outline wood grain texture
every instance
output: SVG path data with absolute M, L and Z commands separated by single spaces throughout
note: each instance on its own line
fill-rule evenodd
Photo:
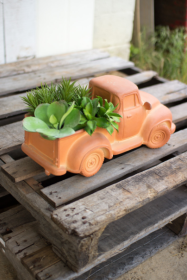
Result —
M 150 165 L 163 157 L 176 151 L 179 149 L 187 149 L 187 129 L 174 133 L 171 137 L 169 141 L 166 145 L 159 149 L 150 149 L 144 146 L 139 148 L 139 149 L 123 155 L 104 164 L 100 170 L 97 174 L 90 178 L 86 178 L 80 175 L 76 175 L 72 177 L 54 184 L 42 189 L 41 191 L 43 195 L 50 203 L 53 207 L 57 207 L 73 199 L 91 191 L 103 185 L 110 183 L 115 180 L 121 178 L 125 175 L 148 165 Z
M 29 223 L 34 221 L 34 219 L 29 212 L 25 210 L 22 206 L 18 206 L 15 208 L 13 208 L 6 212 L 6 214 L 4 217 L 3 213 L 1 214 L 0 229 L 0 234 L 5 234 L 10 232 L 13 231 L 14 228 L 22 225 L 23 224 Z
M 10 124 L 0 127 L 0 155 L 2 155 L 9 152 L 10 151 L 19 147 L 24 141 L 24 132 L 22 128 L 22 122 L 15 122 L 17 123 Z
M 157 76 L 158 75 L 157 72 L 153 71 L 143 71 L 143 72 L 132 75 L 125 77 L 127 79 L 138 85 L 145 82 L 150 81 L 152 78 Z
M 68 65 L 61 67 L 54 67 L 51 69 L 40 70 L 36 72 L 26 73 L 26 74 L 7 77 L 1 78 L 0 89 L 0 96 L 5 95 L 9 93 L 27 90 L 33 88 L 37 87 L 41 85 L 41 83 L 45 84 L 49 84 L 52 82 L 57 82 L 63 78 L 61 77 L 68 78 L 72 77 L 72 80 L 79 79 L 84 77 L 88 77 L 100 72 L 105 71 L 124 69 L 133 66 L 133 63 L 122 59 L 117 57 L 108 57 L 110 58 L 105 58 L 101 60 L 97 60 L 83 63 L 79 65 L 77 65 L 76 70 L 74 65 Z
M 98 265 L 82 275 L 76 278 L 76 280 L 83 280 L 87 279 L 91 280 L 106 279 L 110 279 L 114 280 L 123 275 L 122 280 L 125 276 L 125 274 L 129 271 L 142 263 L 153 256 L 157 253 L 162 250 L 168 246 L 178 238 L 176 235 L 166 228 L 164 228 L 150 234 L 150 235 L 143 238 L 130 246 L 123 252 L 119 252 L 119 254 L 111 258 L 107 261 Z M 127 278 L 130 279 L 141 279 L 139 278 Z M 49 278 L 48 280 L 53 280 L 53 278 Z
M 52 217 L 53 220 L 57 225 L 70 234 L 73 232 L 79 236 L 86 236 L 98 230 L 102 227 L 136 209 L 159 196 L 187 181 L 187 175 L 185 171 L 187 167 L 187 152 L 185 153 L 143 172 L 106 188 L 86 197 L 61 208 L 53 212 Z
M 0 183 L 2 186 L 6 186 L 6 190 L 10 193 L 31 213 L 33 217 L 39 221 L 40 226 L 40 230 L 42 233 L 42 235 L 58 248 L 62 248 L 61 254 L 65 256 L 62 257 L 70 268 L 76 271 L 85 266 L 91 259 L 93 257 L 92 252 L 97 250 L 97 241 L 100 236 L 98 233 L 101 234 L 101 231 L 90 236 L 82 239 L 78 237 L 74 236 L 70 236 L 61 230 L 51 219 L 51 214 L 54 209 L 36 192 L 24 181 L 17 183 L 12 182 L 7 176 L 0 171 Z
M 60 261 L 59 257 L 52 251 L 50 246 L 47 246 L 33 253 L 28 256 L 24 257 L 22 260 L 23 265 L 29 270 L 30 270 L 34 277 L 35 275 L 41 271 L 51 266 Z
M 95 268 L 91 268 L 92 264 L 78 273 L 72 272 L 61 260 L 53 265 L 49 266 L 42 270 L 36 275 L 37 279 L 44 280 L 56 280 L 60 277 L 65 280 L 76 279 L 84 279 L 89 275 L 96 277 L 98 277 L 104 273 L 109 273 L 104 269 L 106 264 L 101 262 L 107 261 L 107 254 L 114 257 L 109 260 L 109 264 L 112 260 L 113 265 L 111 271 L 115 270 L 118 276 L 119 271 L 117 268 L 117 259 L 128 254 L 132 251 L 132 256 L 137 256 L 136 248 L 138 248 L 143 245 L 143 254 L 145 257 L 145 248 L 143 244 L 151 243 L 145 240 L 151 240 L 150 237 L 143 237 L 162 226 L 173 218 L 181 214 L 185 210 L 187 199 L 186 187 L 180 187 L 146 205 L 141 208 L 141 211 L 137 210 L 116 221 L 108 226 L 105 231 L 99 242 L 99 251 L 102 256 L 98 257 L 100 261 L 94 262 Z M 13 232 L 5 235 L 3 238 L 6 243 L 5 250 L 8 250 L 12 257 L 11 262 L 15 260 L 21 264 L 20 260 L 26 255 L 34 260 L 35 260 L 35 266 L 37 267 L 41 266 L 40 258 L 37 258 L 38 254 L 39 246 L 44 246 L 40 248 L 45 248 L 46 246 L 39 234 L 37 236 L 37 233 L 35 225 L 27 224 L 22 226 L 15 228 Z M 164 246 L 163 240 L 160 233 L 155 232 L 151 234 L 151 238 L 153 238 L 154 242 L 161 242 Z M 131 244 L 136 238 L 137 240 L 142 239 L 137 243 L 133 243 L 130 248 L 126 250 L 127 239 Z M 28 269 L 25 275 L 32 273 L 32 265 L 31 268 L 27 267 Z M 167 235 L 167 241 L 170 240 L 169 235 Z M 102 269 L 102 273 L 98 273 L 96 272 Z M 137 260 L 130 265 L 136 264 Z M 19 247 L 22 249 L 19 253 Z M 165 227 L 164 231 L 168 232 Z M 33 241 L 34 245 L 30 245 Z M 150 252 L 154 252 L 153 248 Z M 51 254 L 50 249 L 48 254 Z M 115 234 L 117 230 L 118 235 Z M 176 235 L 170 234 L 174 237 Z M 115 258 L 115 251 L 117 255 Z M 0 219 L 2 218 L 0 213 Z
M 11 180 L 15 182 L 19 182 L 26 179 L 31 178 L 31 177 L 41 173 L 44 172 L 44 169 L 29 157 L 26 157 L 1 166 L 2 170 Z
M 22 100 L 21 97 L 26 96 L 26 93 L 22 93 L 24 94 L 19 94 L 6 97 L 4 97 L 0 98 L 0 119 L 6 118 L 12 116 L 19 115 L 17 114 L 25 113 L 26 111 L 26 107 L 27 107 Z
M 27 60 L 23 60 L 11 63 L 9 63 L 1 65 L 0 72 L 0 78 L 4 77 L 33 72 L 36 71 L 48 68 L 52 68 L 58 66 L 63 66 L 71 64 L 78 64 L 82 62 L 83 61 L 89 61 L 106 58 L 110 55 L 106 52 L 102 51 L 98 49 L 92 49 L 94 50 L 90 50 L 65 54 L 51 56 L 38 58 L 35 58 Z
M 179 122 L 187 119 L 187 102 L 171 107 L 170 109 L 172 113 L 172 116 L 175 121 L 175 123 L 178 123 Z
M 164 96 L 161 96 L 158 98 L 161 103 L 166 105 L 167 104 L 174 102 L 177 102 L 187 98 L 187 87 L 182 90 L 175 92 L 163 95 Z
M 177 80 L 173 80 L 175 81 L 171 81 L 160 84 L 155 85 L 148 87 L 142 88 L 141 90 L 149 93 L 153 95 L 158 98 L 167 94 L 168 94 L 181 90 L 185 89 L 187 86 L 183 83 Z

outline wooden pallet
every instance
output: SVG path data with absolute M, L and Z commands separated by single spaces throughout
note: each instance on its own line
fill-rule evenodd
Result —
M 38 231 L 38 223 L 23 206 L 19 205 L 0 214 L 1 225 L 0 234 L 0 247 L 12 264 L 17 272 L 19 280 L 35 280 L 33 279 L 44 280 L 74 279 L 81 280 L 89 279 L 96 280 L 102 276 L 104 276 L 113 279 L 117 278 L 123 274 L 170 244 L 179 237 L 175 234 L 166 227 L 155 231 L 154 232 L 128 247 L 125 251 L 121 250 L 118 255 L 113 257 L 101 264 L 84 273 L 76 273 L 71 271 L 68 267 L 53 251 L 50 244 Z M 178 199 L 178 202 L 185 204 L 187 199 L 187 194 L 184 199 L 181 195 L 183 192 L 184 186 L 178 189 L 171 192 L 165 199 Z M 159 200 L 155 200 L 155 206 L 162 205 Z M 181 225 L 180 230 L 183 229 Z
M 41 60 L 35 60 L 31 63 L 29 68 L 26 62 L 19 62 L 16 67 L 12 65 L 4 66 L 5 75 L 0 78 L 2 86 L 0 96 L 18 90 L 18 84 L 25 79 L 24 89 L 38 86 L 38 78 L 41 72 L 49 74 L 46 82 L 54 81 L 56 69 L 66 77 L 70 74 L 74 77 L 89 77 L 78 82 L 86 84 L 93 75 L 111 70 L 122 70 L 114 74 L 125 76 L 130 73 L 126 78 L 138 84 L 144 90 L 156 96 L 163 103 L 168 105 L 172 112 L 174 121 L 179 129 L 165 146 L 156 150 L 142 147 L 119 156 L 115 156 L 111 161 L 106 161 L 98 174 L 91 178 L 85 178 L 79 175 L 67 174 L 60 177 L 51 176 L 47 179 L 42 168 L 28 157 L 24 157 L 19 148 L 23 140 L 23 132 L 21 126 L 21 122 L 11 123 L 17 116 L 22 120 L 25 109 L 24 104 L 19 105 L 18 95 L 4 97 L 0 98 L 0 117 L 2 121 L 0 129 L 0 149 L 1 161 L 0 184 L 22 204 L 35 219 L 35 228 L 50 242 L 53 253 L 56 260 L 58 254 L 58 262 L 50 266 L 52 270 L 62 274 L 64 279 L 73 279 L 95 267 L 95 269 L 104 262 L 109 263 L 111 259 L 123 252 L 130 245 L 149 236 L 170 222 L 180 217 L 184 223 L 187 210 L 186 201 L 186 189 L 184 185 L 187 181 L 187 176 L 185 172 L 187 165 L 187 134 L 186 124 L 187 116 L 187 105 L 185 101 L 187 90 L 187 86 L 179 81 L 167 81 L 159 78 L 154 71 L 136 73 L 140 71 L 130 63 L 122 60 L 107 57 L 106 53 L 96 51 L 86 53 L 76 54 L 74 58 L 74 71 L 72 65 L 72 56 L 62 56 Z M 32 276 L 27 279 L 49 279 L 39 275 L 43 272 L 30 269 L 30 260 L 29 255 L 27 261 L 19 260 L 21 271 L 23 264 Z M 179 233 L 181 229 L 181 221 L 177 220 L 174 230 Z M 61 267 L 63 261 L 66 265 L 67 275 Z M 10 259 L 14 258 L 12 248 L 8 253 Z M 36 79 L 32 79 L 32 85 L 26 82 L 35 75 Z M 25 73 L 21 72 L 22 67 L 26 67 Z M 6 226 L 12 230 L 14 226 L 10 225 Z M 5 89 L 6 83 L 11 86 Z M 8 104 L 7 109 L 2 109 Z M 35 70 L 38 64 L 39 69 Z M 24 88 L 19 87 L 19 91 Z
M 44 280 L 74 279 L 81 280 L 90 279 L 95 280 L 99 277 L 103 276 L 115 279 L 145 260 L 177 239 L 177 235 L 176 235 L 166 227 L 156 231 L 140 240 L 124 251 L 122 250 L 118 255 L 103 263 L 84 273 L 76 273 L 71 271 L 68 267 L 53 251 L 50 244 L 46 239 L 42 237 L 38 231 L 37 222 L 26 209 L 20 205 L 0 214 L 1 225 L 0 234 L 0 247 L 10 261 L 13 265 L 18 274 L 18 278 L 20 279 L 35 280 L 33 279 Z M 170 195 L 170 199 L 174 194 L 179 197 L 179 191 L 173 191 L 172 195 Z

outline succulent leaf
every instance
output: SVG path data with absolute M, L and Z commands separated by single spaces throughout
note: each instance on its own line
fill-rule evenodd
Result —
M 59 134 L 57 138 L 61 138 L 71 135 L 75 133 L 75 130 L 70 127 L 65 127 L 59 130 Z
M 47 103 L 43 104 L 40 104 L 39 107 L 38 105 L 34 112 L 34 116 L 39 119 L 43 121 L 49 125 L 50 125 L 49 119 L 47 114 L 47 110 L 49 106 L 49 104 Z
M 56 118 L 58 123 L 60 123 L 61 119 L 66 112 L 68 108 L 68 105 L 66 101 L 62 100 L 60 101 L 56 101 L 50 104 L 47 110 L 47 114 L 49 119 L 51 115 L 54 115 Z
M 106 128 L 110 135 L 112 135 L 112 134 L 114 130 L 115 129 L 111 126 L 113 125 L 111 125 Z
M 105 118 L 99 117 L 101 118 L 97 118 L 97 126 L 103 128 L 108 128 L 106 127 L 110 126 L 110 122 Z
M 81 116 L 81 114 L 79 110 L 75 108 L 73 108 L 73 109 L 68 115 L 65 119 L 64 122 L 64 127 L 69 127 L 73 128 L 79 124 Z
M 113 121 L 111 121 L 112 126 L 118 131 L 118 127 L 119 128 L 117 123 Z
M 49 122 L 53 125 L 59 124 L 58 123 L 57 118 L 53 115 L 51 115 L 49 119 Z
M 73 109 L 75 105 L 75 102 L 73 102 L 67 111 L 62 117 L 60 121 L 59 129 L 60 128 L 61 128 L 64 121 L 66 117 L 70 114 Z
M 80 119 L 79 124 L 85 124 L 87 120 L 83 114 L 81 112 L 80 116 Z
M 99 100 L 100 99 L 96 98 L 92 100 L 93 110 L 93 115 L 94 117 L 97 113 L 99 109 L 98 104 Z
M 97 122 L 94 120 L 89 121 L 87 123 L 88 128 L 89 127 L 92 132 L 93 133 L 97 126 Z
M 98 114 L 98 116 L 103 117 L 105 115 L 106 111 L 107 110 L 103 107 L 99 107 Z
M 23 121 L 23 125 L 24 129 L 26 129 L 28 131 L 32 132 L 36 132 L 37 129 L 42 128 L 40 129 L 45 129 L 49 128 L 47 124 L 43 121 L 35 117 L 26 117 Z

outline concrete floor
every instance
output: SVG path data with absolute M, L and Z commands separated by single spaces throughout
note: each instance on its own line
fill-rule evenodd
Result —
M 179 239 L 165 249 L 135 268 L 119 278 L 117 280 L 187 280 L 187 236 Z M 0 252 L 0 280 L 18 280 L 15 272 L 13 268 L 1 251 Z

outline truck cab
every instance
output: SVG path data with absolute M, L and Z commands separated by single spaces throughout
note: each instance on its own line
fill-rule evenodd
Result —
M 171 113 L 168 108 L 163 105 L 153 96 L 147 93 L 140 91 L 136 85 L 128 80 L 124 78 L 119 77 L 110 75 L 106 75 L 91 80 L 89 85 L 92 90 L 92 97 L 94 98 L 100 95 L 103 99 L 107 99 L 110 103 L 111 101 L 115 106 L 118 105 L 116 112 L 122 116 L 122 118 L 119 124 L 119 132 L 115 136 L 115 141 L 111 145 L 113 154 L 119 154 L 139 146 L 143 144 L 148 144 L 151 131 L 157 124 L 163 123 L 168 126 L 168 130 L 174 131 L 174 125 L 172 125 L 172 118 Z M 169 135 L 171 133 L 166 133 Z

